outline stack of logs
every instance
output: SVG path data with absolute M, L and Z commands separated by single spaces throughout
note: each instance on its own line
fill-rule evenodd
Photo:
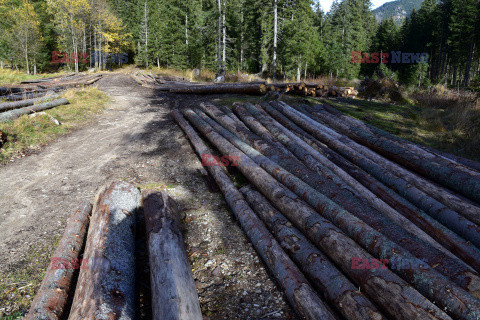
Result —
M 114 182 L 98 193 L 95 205 L 83 203 L 74 215 L 70 218 L 38 292 L 25 319 L 29 320 L 48 319 L 52 320 L 67 319 L 74 320 L 97 319 L 135 319 L 136 309 L 135 239 L 137 215 L 142 206 L 145 223 L 150 271 L 150 282 L 152 301 L 152 319 L 157 320 L 169 319 L 178 320 L 184 319 L 203 320 L 190 266 L 185 251 L 183 239 L 179 224 L 179 207 L 165 192 L 145 191 L 141 193 L 134 185 L 126 182 Z
M 187 81 L 183 78 L 173 77 L 157 76 L 150 74 L 143 74 L 138 72 L 131 76 L 142 86 L 154 89 L 160 91 L 168 91 L 174 93 L 197 94 L 235 94 L 262 95 L 270 91 L 275 91 L 293 95 L 320 97 L 354 97 L 359 93 L 352 87 L 342 87 L 332 86 L 310 83 L 275 83 L 267 84 L 264 82 L 236 83 L 222 84 L 200 83 L 194 83 Z
M 20 86 L 0 87 L 0 100 L 7 100 L 4 102 L 0 102 L 0 123 L 13 120 L 23 115 L 41 111 L 69 103 L 67 99 L 54 99 L 59 97 L 59 92 L 68 88 L 91 85 L 100 79 L 102 75 L 69 74 L 60 76 L 33 80 L 23 81 Z
M 221 163 L 211 163 L 206 168 L 215 180 L 252 244 L 283 290 L 295 310 L 305 319 L 480 319 L 480 173 L 459 158 L 449 157 L 400 139 L 325 106 L 291 106 L 278 101 L 256 105 L 236 103 L 231 108 L 203 104 L 197 109 L 174 110 L 171 115 L 183 130 L 201 159 L 212 155 L 234 157 L 236 167 L 231 171 L 223 170 Z M 241 174 L 250 182 L 239 190 L 232 181 L 231 174 Z

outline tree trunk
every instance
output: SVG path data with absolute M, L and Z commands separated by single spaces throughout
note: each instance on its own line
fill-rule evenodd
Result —
M 302 201 L 284 186 L 286 181 L 282 179 L 282 185 L 266 172 L 259 167 L 256 163 L 215 132 L 211 126 L 190 110 L 186 110 L 185 114 L 195 127 L 207 137 L 210 142 L 214 145 L 224 154 L 239 157 L 238 168 L 248 180 L 254 184 L 269 200 L 315 244 L 346 272 L 351 268 L 351 257 L 360 257 L 368 259 L 374 259 L 371 255 L 362 249 L 351 238 L 357 239 L 362 237 L 349 237 L 329 221 L 325 219 L 309 206 Z M 402 315 L 404 319 L 449 319 L 444 313 L 403 281 L 387 269 L 356 269 L 359 280 L 368 285 L 375 286 L 378 291 L 386 294 L 378 295 L 378 299 L 386 299 L 382 303 L 390 303 L 390 312 Z M 278 174 L 286 177 L 288 174 L 277 166 Z M 436 292 L 437 288 L 429 287 L 430 291 Z M 394 287 L 401 288 L 398 292 Z
M 166 319 L 179 320 L 184 319 L 203 320 L 191 268 L 185 250 L 183 238 L 180 228 L 180 209 L 174 200 L 164 192 L 144 191 L 141 196 L 144 210 L 150 265 L 150 280 L 152 295 L 152 313 L 155 320 Z
M 207 169 L 212 175 L 216 181 L 224 195 L 226 200 L 258 253 L 272 273 L 284 291 L 288 300 L 294 308 L 301 315 L 307 319 L 327 319 L 331 320 L 335 319 L 329 309 L 316 294 L 295 264 L 289 258 L 248 205 L 225 172 L 220 167 L 214 166 L 208 166 Z M 185 120 L 179 112 L 175 110 L 172 115 L 176 121 L 188 136 L 196 151 L 200 156 L 212 153 L 193 129 Z M 190 116 L 194 113 L 190 111 Z
M 35 105 L 18 109 L 7 111 L 0 114 L 0 123 L 8 122 L 20 117 L 20 116 L 49 109 L 62 105 L 69 104 L 68 100 L 64 98 L 60 99 Z
M 319 292 L 323 293 L 324 298 L 332 304 L 343 317 L 353 320 L 374 319 L 384 319 L 383 316 L 367 297 L 338 270 L 321 251 L 316 248 L 299 230 L 292 226 L 288 219 L 286 218 L 278 211 L 257 191 L 250 184 L 240 189 L 249 204 L 257 215 L 272 233 L 282 247 L 300 267 L 307 277 Z M 371 297 L 375 297 L 377 293 L 369 291 L 370 287 L 362 285 L 361 289 L 366 291 Z M 335 278 L 335 283 L 331 280 Z M 386 305 L 383 308 L 388 309 Z
M 51 260 L 52 261 L 45 274 L 40 288 L 31 304 L 29 312 L 24 319 L 28 320 L 41 319 L 58 320 L 63 319 L 65 310 L 69 297 L 73 295 L 74 285 L 72 282 L 77 269 L 85 267 L 87 263 L 83 263 L 79 260 L 80 252 L 83 246 L 92 210 L 92 205 L 87 202 L 83 202 L 79 207 L 76 212 L 67 222 L 64 233 Z
M 470 81 L 470 71 L 472 63 L 473 55 L 475 44 L 475 40 L 474 36 L 472 36 L 471 41 L 469 48 L 469 51 L 466 66 L 465 72 L 465 76 L 464 87 L 467 88 L 468 88 Z
M 273 57 L 272 62 L 273 74 L 273 78 L 274 82 L 276 80 L 277 64 L 277 40 L 278 34 L 277 30 L 278 18 L 277 14 L 278 8 L 278 3 L 277 5 L 278 0 L 274 0 L 274 38 Z
M 95 319 L 134 319 L 135 313 L 135 263 L 134 259 L 135 241 L 135 220 L 136 210 L 140 207 L 141 197 L 140 192 L 134 185 L 124 182 L 114 182 L 109 187 L 105 187 L 98 195 L 93 211 L 84 254 L 84 258 L 88 260 L 88 267 L 80 272 L 71 311 L 68 319 L 72 320 Z
M 58 94 L 52 94 L 54 95 L 50 95 L 40 98 L 30 99 L 13 102 L 10 102 L 0 103 L 0 112 L 8 111 L 9 110 L 16 109 L 28 106 L 30 106 L 38 102 L 41 102 L 45 100 L 54 98 L 58 97 Z
M 327 146 L 321 143 L 309 134 L 292 122 L 271 106 L 267 106 L 265 110 L 284 126 L 299 136 L 310 145 L 348 173 L 350 175 L 369 189 L 393 208 L 426 232 L 439 243 L 465 261 L 469 265 L 478 267 L 477 259 L 470 258 L 476 255 L 478 251 L 476 247 L 469 243 L 428 215 L 414 206 L 409 202 L 387 187 L 373 178 L 373 177 L 333 151 Z
M 203 94 L 226 94 L 230 93 L 232 94 L 236 93 L 240 94 L 257 95 L 264 95 L 267 91 L 267 87 L 263 84 L 245 84 L 228 84 L 206 85 L 194 85 L 174 88 L 169 91 L 175 93 Z
M 218 71 L 218 75 L 221 75 L 223 70 L 222 69 L 222 56 L 221 58 L 222 48 L 221 42 L 222 36 L 222 20 L 223 16 L 222 15 L 222 0 L 218 0 L 218 16 L 219 14 L 218 23 L 218 34 L 217 51 Z

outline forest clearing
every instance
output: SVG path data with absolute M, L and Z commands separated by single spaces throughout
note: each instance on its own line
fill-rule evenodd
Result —
M 341 0 L 328 5 L 327 0 L 74 0 L 0 0 L 0 258 L 0 319 L 195 319 L 343 319 L 348 320 L 379 319 L 480 319 L 480 2 L 476 0 L 397 0 L 393 1 Z

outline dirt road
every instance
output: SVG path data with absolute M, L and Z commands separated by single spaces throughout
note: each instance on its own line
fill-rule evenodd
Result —
M 262 318 L 277 319 L 293 317 L 280 292 L 268 276 L 263 266 L 228 209 L 220 194 L 208 192 L 204 182 L 197 171 L 200 166 L 198 159 L 181 131 L 167 115 L 174 104 L 171 99 L 156 97 L 150 89 L 140 87 L 128 76 L 121 74 L 110 74 L 98 82 L 98 88 L 110 95 L 114 101 L 98 118 L 84 127 L 51 143 L 36 154 L 13 162 L 0 168 L 0 262 L 0 282 L 12 290 L 6 301 L 0 301 L 0 316 L 25 311 L 26 305 L 34 296 L 21 297 L 25 304 L 18 303 L 20 293 L 15 291 L 16 286 L 30 286 L 33 294 L 38 287 L 41 271 L 45 270 L 57 239 L 63 232 L 66 220 L 74 211 L 81 200 L 93 201 L 95 193 L 102 185 L 117 179 L 129 181 L 143 188 L 167 188 L 168 193 L 176 199 L 186 211 L 186 240 L 204 315 L 209 319 L 251 319 Z

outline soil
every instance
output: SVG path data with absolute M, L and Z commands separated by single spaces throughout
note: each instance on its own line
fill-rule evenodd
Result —
M 199 171 L 201 164 L 182 131 L 169 116 L 170 109 L 199 103 L 207 98 L 166 94 L 157 96 L 152 90 L 141 87 L 126 74 L 109 74 L 95 84 L 115 100 L 102 114 L 84 127 L 54 141 L 35 154 L 14 161 L 0 168 L 0 283 L 15 276 L 19 271 L 39 264 L 42 271 L 47 268 L 49 256 L 55 249 L 55 243 L 62 234 L 66 221 L 82 200 L 93 201 L 97 190 L 113 180 L 123 180 L 131 182 L 143 189 L 148 188 L 166 189 L 185 211 L 185 241 L 205 319 L 296 319 L 279 288 L 273 281 L 227 206 L 221 194 L 210 192 Z M 0 306 L 0 316 L 18 312 L 13 301 L 1 301 Z M 39 256 L 31 254 L 33 248 L 47 247 Z M 212 101 L 220 97 L 207 97 Z M 36 289 L 40 283 L 33 283 Z

